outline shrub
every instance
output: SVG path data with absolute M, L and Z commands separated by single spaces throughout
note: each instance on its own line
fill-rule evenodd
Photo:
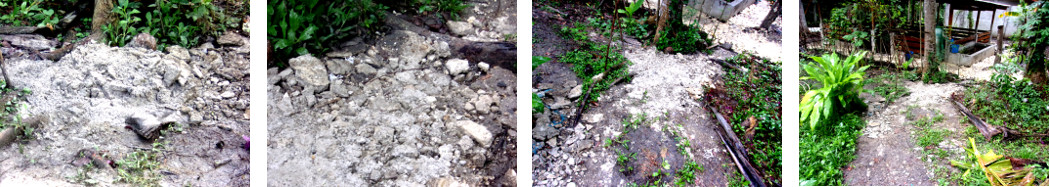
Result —
M 58 23 L 62 15 L 54 10 L 44 6 L 41 4 L 46 4 L 50 1 L 18 1 L 4 0 L 0 2 L 0 9 L 9 9 L 11 12 L 0 12 L 0 23 L 5 24 L 9 24 L 13 26 L 50 26 Z
M 711 45 L 712 39 L 709 38 L 707 33 L 704 32 L 695 27 L 686 27 L 685 29 L 670 31 L 665 31 L 661 34 L 662 38 L 657 42 L 656 46 L 660 49 L 665 49 L 670 48 L 669 52 L 680 53 L 686 53 L 684 54 L 699 52 L 701 51 L 706 52 L 706 48 Z
M 467 4 L 462 0 L 416 0 L 414 6 L 418 7 L 417 12 L 420 14 L 429 14 L 435 12 L 442 16 L 445 15 L 443 13 L 447 13 L 448 19 L 455 20 L 460 20 L 460 12 L 464 9 L 471 6 Z
M 228 28 L 238 28 L 241 22 L 240 18 L 227 16 L 226 11 L 211 3 L 211 0 L 162 0 L 148 6 L 155 9 L 153 11 L 145 13 L 145 31 L 157 38 L 158 44 L 158 50 L 162 50 L 170 45 L 178 45 L 186 47 L 191 47 L 199 45 L 204 39 L 204 37 L 211 36 L 215 37 L 219 36 Z
M 800 79 L 803 80 L 816 80 L 820 82 L 822 86 L 821 88 L 810 90 L 806 92 L 801 101 L 800 108 L 802 125 L 809 125 L 812 129 L 822 120 L 834 116 L 843 114 L 854 108 L 866 108 L 865 104 L 857 97 L 862 89 L 865 71 L 869 66 L 859 67 L 859 63 L 867 53 L 865 52 L 860 52 L 849 56 L 845 59 L 841 59 L 835 54 L 826 54 L 821 57 L 809 57 L 815 62 L 802 65 L 802 69 L 809 75 Z

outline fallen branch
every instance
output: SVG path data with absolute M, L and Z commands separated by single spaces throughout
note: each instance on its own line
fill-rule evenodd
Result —
M 10 81 L 11 79 L 7 76 L 9 75 L 7 71 L 6 70 L 5 60 L 2 52 L 0 52 L 0 73 L 3 73 L 3 80 L 5 84 L 4 86 L 7 88 L 13 88 L 14 86 L 12 82 Z
M 952 100 L 952 103 L 954 103 L 955 107 L 959 109 L 970 121 L 980 132 L 985 138 L 985 140 L 989 140 L 995 135 L 1003 133 L 998 128 L 987 124 L 982 120 L 977 117 L 971 113 L 971 111 L 964 106 L 959 102 L 955 100 Z M 1006 133 L 1003 137 L 1008 135 Z
M 726 61 L 721 59 L 711 58 L 709 60 L 716 62 L 724 66 L 728 67 L 740 72 L 744 73 L 748 72 L 742 68 Z
M 768 186 L 765 182 L 757 168 L 751 164 L 750 157 L 741 141 L 739 139 L 735 134 L 731 132 L 731 127 L 724 117 L 719 113 L 717 109 L 713 107 L 709 107 L 712 112 L 715 116 L 720 125 L 715 125 L 717 133 L 736 164 L 740 172 L 750 183 L 752 187 L 763 187 Z
M 1018 139 L 1024 137 L 1049 137 L 1049 134 L 1037 133 L 1028 133 L 1022 132 L 1004 127 L 1001 127 L 988 124 L 976 116 L 968 109 L 958 101 L 956 99 L 952 99 L 952 101 L 957 108 L 962 112 L 981 133 L 985 138 L 985 140 L 989 140 L 995 135 L 1002 134 L 1002 138 L 1005 140 L 1011 140 Z

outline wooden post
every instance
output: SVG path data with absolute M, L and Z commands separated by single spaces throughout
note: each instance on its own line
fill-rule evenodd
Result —
M 991 19 L 992 17 L 991 25 L 989 27 L 989 31 L 993 33 L 994 31 L 993 32 L 995 25 L 994 26 L 996 11 L 998 9 L 994 9 L 992 10 L 992 14 Z
M 995 55 L 995 59 L 994 64 L 996 64 L 1000 63 L 1002 50 L 1003 46 L 1004 35 L 1003 28 L 1004 30 L 1004 25 L 1000 25 L 999 27 L 998 25 L 998 40 L 996 41 L 997 45 Z

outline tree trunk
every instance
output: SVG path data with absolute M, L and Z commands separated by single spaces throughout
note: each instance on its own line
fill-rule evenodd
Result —
M 923 33 L 925 42 L 924 43 L 924 49 L 923 56 L 925 59 L 923 62 L 923 67 L 921 68 L 921 72 L 924 79 L 925 74 L 929 72 L 930 60 L 933 59 L 932 56 L 934 54 L 936 37 L 934 31 L 937 18 L 936 12 L 937 8 L 937 3 L 933 0 L 924 0 L 924 4 L 923 8 L 924 14 L 924 29 Z
M 806 13 L 804 8 L 804 4 L 799 2 L 799 27 L 799 31 L 801 34 L 805 34 L 808 33 L 808 28 L 806 18 Z
M 112 21 L 113 17 L 111 13 L 114 5 L 114 0 L 95 0 L 91 29 L 91 34 L 92 38 L 103 38 L 105 32 L 101 27 L 105 25 L 109 25 Z
M 1037 49 L 1030 49 L 1027 55 L 1030 59 L 1027 66 L 1025 70 L 1025 78 L 1029 79 L 1033 84 L 1040 85 L 1046 85 L 1049 81 L 1049 77 L 1047 77 L 1046 67 L 1045 56 L 1036 54 Z
M 768 15 L 765 17 L 760 26 L 760 28 L 767 29 L 768 29 L 775 20 L 776 18 L 780 16 L 782 8 L 781 3 L 784 0 L 775 0 L 777 1 L 770 6 L 772 6 L 770 11 Z

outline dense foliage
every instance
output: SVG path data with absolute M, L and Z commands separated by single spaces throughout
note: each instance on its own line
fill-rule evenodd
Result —
M 617 81 L 629 81 L 628 72 L 628 66 L 631 62 L 626 59 L 616 48 L 609 49 L 607 45 L 592 43 L 587 43 L 584 48 L 570 51 L 561 56 L 559 60 L 564 63 L 573 64 L 572 69 L 583 82 L 583 89 L 589 89 L 591 91 L 583 93 L 590 95 L 588 100 L 580 102 L 583 108 L 588 103 L 597 101 L 602 92 L 610 88 Z M 605 53 L 610 50 L 612 53 Z
M 50 26 L 58 23 L 59 19 L 62 19 L 61 10 L 56 10 L 49 5 L 54 4 L 56 0 L 27 1 L 5 0 L 0 0 L 0 24 L 15 26 Z
M 162 50 L 171 45 L 178 45 L 186 47 L 193 47 L 199 45 L 209 37 L 217 37 L 228 28 L 240 28 L 242 22 L 241 18 L 234 16 L 222 8 L 213 4 L 211 0 L 179 0 L 157 1 L 153 4 L 145 5 L 138 1 L 117 0 L 112 11 L 117 20 L 111 24 L 103 26 L 107 39 L 111 45 L 122 46 L 133 39 L 138 33 L 148 33 L 156 38 L 158 50 Z M 241 12 L 248 7 L 232 7 L 237 9 L 229 12 Z M 243 6 L 247 6 L 245 1 Z
M 705 89 L 704 100 L 720 110 L 728 119 L 730 124 L 733 124 L 733 132 L 742 137 L 753 135 L 752 139 L 744 140 L 753 161 L 759 169 L 765 173 L 765 178 L 779 181 L 782 173 L 781 165 L 782 161 L 782 124 L 781 113 L 782 109 L 781 78 L 781 66 L 779 62 L 772 62 L 754 56 L 750 54 L 741 54 L 727 60 L 731 63 L 751 68 L 748 72 L 729 71 L 715 87 Z M 748 127 L 752 118 L 758 124 L 753 127 Z M 753 132 L 748 132 L 749 128 L 753 128 Z
M 799 163 L 806 163 L 800 165 L 799 176 L 800 174 L 801 185 L 810 186 L 828 186 L 843 185 L 844 179 L 844 168 L 855 158 L 856 146 L 856 140 L 862 133 L 862 129 L 865 123 L 861 117 L 851 114 L 847 114 L 839 118 L 834 116 L 835 119 L 821 121 L 815 128 L 801 128 L 801 134 L 799 144 Z
M 849 56 L 845 59 L 840 59 L 836 53 L 826 54 L 820 57 L 814 56 L 810 57 L 814 62 L 802 64 L 802 69 L 806 72 L 807 76 L 801 78 L 801 80 L 815 80 L 821 83 L 820 88 L 807 91 L 801 101 L 800 108 L 802 125 L 808 125 L 812 130 L 822 120 L 828 119 L 833 116 L 838 116 L 859 109 L 866 108 L 866 104 L 858 98 L 864 84 L 865 71 L 869 66 L 860 67 L 859 63 L 867 53 L 865 52 L 860 52 Z
M 1023 132 L 1032 133 L 1042 133 L 1049 132 L 1049 106 L 1049 95 L 1043 90 L 1038 89 L 1036 85 L 1025 79 L 1021 80 L 1017 80 L 1007 75 L 999 74 L 995 74 L 990 82 L 966 89 L 964 96 L 964 100 L 975 115 L 979 116 L 992 125 L 1002 126 Z
M 350 1 L 286 0 L 275 0 L 268 3 L 267 12 L 269 25 L 267 34 L 267 38 L 272 46 L 275 59 L 287 59 L 294 56 L 303 55 L 312 53 L 317 54 L 327 52 L 334 43 L 342 42 L 354 36 L 360 36 L 370 30 L 377 29 L 381 24 L 386 6 L 374 3 L 370 0 Z

